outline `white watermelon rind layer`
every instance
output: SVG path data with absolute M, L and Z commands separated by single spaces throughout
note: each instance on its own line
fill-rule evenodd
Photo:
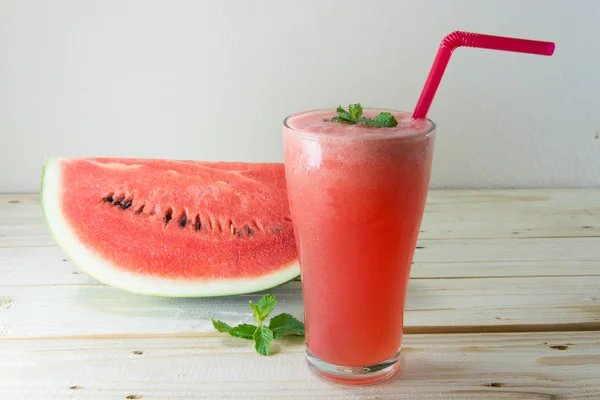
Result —
M 166 278 L 133 273 L 120 268 L 113 263 L 104 259 L 98 254 L 81 243 L 65 218 L 61 206 L 61 192 L 62 188 L 61 175 L 62 171 L 61 164 L 63 159 L 50 157 L 45 160 L 43 171 L 40 194 L 42 209 L 46 223 L 54 239 L 59 246 L 72 261 L 88 274 L 103 283 L 129 292 L 146 295 L 169 297 L 212 297 L 252 293 L 272 288 L 294 279 L 300 275 L 299 265 L 297 261 L 282 267 L 277 271 L 257 278 L 223 279 L 207 281 L 203 280 L 190 280 Z

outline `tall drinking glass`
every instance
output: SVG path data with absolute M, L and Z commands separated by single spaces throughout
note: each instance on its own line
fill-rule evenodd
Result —
M 399 368 L 405 298 L 412 261 L 428 190 L 436 125 L 429 119 L 413 120 L 408 112 L 377 109 L 365 109 L 363 116 L 374 118 L 380 111 L 390 111 L 400 123 L 395 128 L 381 128 L 326 121 L 337 114 L 334 109 L 320 109 L 290 115 L 283 123 L 285 168 L 288 196 L 300 261 L 305 314 L 307 360 L 311 369 L 320 376 L 349 384 L 364 384 L 376 382 L 392 376 Z

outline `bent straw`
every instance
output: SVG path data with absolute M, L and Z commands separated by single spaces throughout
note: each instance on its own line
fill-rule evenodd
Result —
M 414 111 L 413 118 L 418 119 L 425 118 L 438 88 L 453 51 L 459 47 L 470 47 L 524 53 L 551 56 L 555 48 L 555 43 L 549 42 L 505 37 L 459 31 L 455 31 L 446 36 L 442 41 L 437 54 Z

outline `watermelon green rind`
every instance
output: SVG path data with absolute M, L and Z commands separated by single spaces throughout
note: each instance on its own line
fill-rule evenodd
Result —
M 40 193 L 41 207 L 46 224 L 53 238 L 69 259 L 85 272 L 102 283 L 130 292 L 138 294 L 167 297 L 213 297 L 243 294 L 256 292 L 272 288 L 297 278 L 301 274 L 297 259 L 274 272 L 260 277 L 227 279 L 204 281 L 167 278 L 135 274 L 117 267 L 109 261 L 103 259 L 92 250 L 82 244 L 64 216 L 60 203 L 62 186 L 61 179 L 61 158 L 47 157 L 43 166 Z

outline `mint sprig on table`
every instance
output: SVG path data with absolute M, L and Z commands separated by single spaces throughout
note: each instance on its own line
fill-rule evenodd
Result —
M 380 128 L 387 127 L 394 127 L 398 125 L 398 122 L 392 114 L 388 112 L 380 112 L 373 120 L 372 118 L 362 117 L 363 111 L 361 104 L 357 103 L 358 104 L 350 104 L 347 112 L 341 105 L 336 109 L 337 116 L 325 121 L 352 124 L 358 124 Z
M 271 318 L 267 327 L 264 323 L 271 312 L 275 307 L 277 303 L 276 297 L 271 294 L 267 294 L 260 299 L 255 305 L 251 300 L 249 304 L 253 312 L 254 318 L 258 325 L 248 324 L 240 324 L 233 327 L 222 321 L 212 319 L 212 324 L 217 331 L 223 333 L 228 333 L 234 337 L 251 340 L 254 340 L 256 351 L 261 354 L 267 356 L 269 355 L 269 349 L 271 340 L 281 338 L 286 333 L 304 336 L 304 324 L 290 314 L 283 313 Z

